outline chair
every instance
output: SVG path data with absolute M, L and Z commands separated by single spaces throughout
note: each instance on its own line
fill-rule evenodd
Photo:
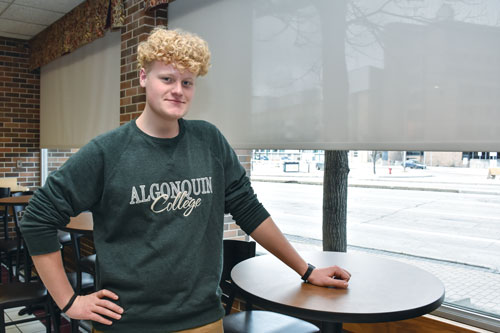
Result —
M 293 317 L 273 312 L 257 310 L 252 311 L 245 311 L 237 313 L 224 317 L 223 321 L 224 333 L 295 333 L 319 333 L 320 329 L 314 325 L 306 321 Z
M 0 333 L 6 333 L 6 326 L 16 325 L 42 319 L 46 319 L 46 332 L 51 333 L 52 322 L 56 323 L 55 313 L 52 300 L 46 289 L 40 281 L 31 282 L 31 264 L 29 260 L 29 256 L 26 246 L 17 246 L 16 278 L 19 278 L 20 254 L 24 248 L 24 263 L 25 267 L 24 282 L 15 281 L 7 284 L 0 285 Z M 31 318 L 15 320 L 5 324 L 4 313 L 6 309 L 18 307 L 34 307 L 42 304 L 46 313 L 41 316 L 35 316 Z M 22 207 L 14 206 L 19 208 L 14 208 L 15 229 L 19 236 L 18 238 L 20 242 L 24 242 L 19 231 L 19 221 L 16 215 Z M 59 333 L 59 329 L 58 325 L 54 325 L 54 332 Z
M 10 188 L 8 187 L 0 187 L 0 198 L 10 197 Z M 5 218 L 8 217 L 8 211 L 7 206 L 3 207 L 0 206 L 0 218 L 4 220 L 5 223 Z M 4 231 L 6 227 L 7 226 L 4 226 Z
M 90 293 L 95 291 L 95 267 L 96 255 L 94 254 L 87 256 L 82 257 L 81 252 L 80 243 L 82 237 L 85 237 L 81 234 L 71 232 L 71 241 L 73 249 L 73 256 L 76 267 L 76 271 L 67 274 L 70 281 L 76 293 L 81 294 L 85 294 Z
M 58 240 L 61 245 L 61 252 L 63 263 L 64 261 L 64 249 L 67 247 L 72 246 L 71 235 L 69 232 L 58 230 L 57 233 Z
M 70 247 L 75 248 L 75 246 L 73 243 L 73 238 L 77 239 L 76 240 L 79 248 L 79 238 L 83 236 L 83 234 L 76 233 L 64 231 L 62 230 L 58 230 L 57 233 L 58 238 L 59 242 L 61 245 L 61 252 L 63 263 L 65 260 L 64 256 L 65 252 L 64 250 L 66 247 Z
M 9 233 L 8 227 L 9 219 L 9 206 L 4 206 L 0 214 L 0 218 L 3 219 L 3 239 L 0 239 L 0 258 L 1 256 L 0 264 L 5 263 L 7 267 L 8 271 L 8 277 L 10 283 L 14 275 L 13 266 L 13 258 L 17 252 L 18 243 L 17 239 L 11 239 Z M 0 198 L 9 197 L 10 195 L 10 188 L 1 187 L 0 190 Z M 2 283 L 2 276 L 0 273 L 0 283 Z
M 254 257 L 256 252 L 256 243 L 252 241 L 250 242 L 235 240 L 223 240 L 223 269 L 220 284 L 220 286 L 223 292 L 222 296 L 222 300 L 226 305 L 226 315 L 230 314 L 235 295 L 235 291 L 233 287 L 230 275 L 232 268 L 242 261 Z M 251 309 L 251 305 L 247 302 L 247 309 Z
M 70 234 L 71 238 L 71 242 L 73 249 L 73 256 L 76 267 L 76 271 L 67 273 L 68 278 L 76 293 L 82 295 L 91 293 L 95 291 L 95 267 L 96 255 L 94 254 L 82 257 L 80 245 L 81 240 L 84 236 L 82 234 L 71 232 Z M 75 319 L 71 319 L 71 332 L 75 333 L 79 332 L 80 321 Z
M 226 303 L 226 315 L 223 320 L 224 333 L 315 333 L 320 332 L 318 327 L 306 321 L 293 317 L 269 311 L 252 311 L 249 302 L 247 302 L 247 311 L 230 314 L 235 295 L 235 290 L 230 277 L 230 273 L 234 266 L 240 262 L 255 256 L 255 251 L 256 245 L 254 241 L 250 242 L 235 240 L 223 240 L 224 257 L 223 271 L 221 279 L 220 286 L 223 292 L 222 301 Z
M 6 326 L 17 325 L 26 322 L 34 321 L 42 319 L 46 319 L 46 332 L 51 333 L 51 322 L 55 323 L 53 303 L 45 287 L 38 281 L 36 282 L 16 282 L 0 285 L 0 333 L 6 333 Z M 4 312 L 6 309 L 18 307 L 28 307 L 38 305 L 43 304 L 45 309 L 45 315 L 25 319 L 17 320 L 7 323 L 5 323 L 4 316 Z M 53 328 L 55 332 L 59 332 L 57 325 Z
M 19 277 L 21 264 L 20 255 L 24 249 L 24 245 L 22 241 L 22 236 L 19 227 L 19 214 L 26 208 L 22 205 L 17 205 L 12 207 L 16 236 L 16 274 L 17 280 Z M 31 279 L 31 262 L 30 257 L 25 255 L 25 271 L 24 273 L 26 279 L 27 275 Z M 26 191 L 22 192 L 17 192 L 12 194 L 12 198 L 13 197 L 28 195 L 33 195 L 33 191 Z

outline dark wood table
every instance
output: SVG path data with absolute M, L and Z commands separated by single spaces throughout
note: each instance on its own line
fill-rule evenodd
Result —
M 93 218 L 91 212 L 81 212 L 78 216 L 70 218 L 70 222 L 65 226 L 59 229 L 69 232 L 74 232 L 84 234 L 92 234 L 93 230 Z
M 267 309 L 303 318 L 322 322 L 322 332 L 341 332 L 343 322 L 360 323 L 370 323 L 402 320 L 417 317 L 428 313 L 438 308 L 444 300 L 445 290 L 442 282 L 433 275 L 417 267 L 396 261 L 365 254 L 310 251 L 312 252 L 300 252 L 303 258 L 317 267 L 337 265 L 347 269 L 352 275 L 348 289 L 341 289 L 318 287 L 307 283 L 303 283 L 297 273 L 288 267 L 272 255 L 265 255 L 252 258 L 242 262 L 235 266 L 231 273 L 231 277 L 238 291 L 253 303 Z
M 71 217 L 69 223 L 65 226 L 59 229 L 70 232 L 77 232 L 81 233 L 88 234 L 92 233 L 93 229 L 93 223 L 92 214 L 89 212 L 84 212 L 75 217 Z M 24 195 L 20 196 L 0 198 L 0 206 L 4 205 L 9 206 L 27 206 L 29 203 L 29 201 L 32 197 L 32 195 Z
M 28 205 L 29 201 L 32 197 L 32 195 L 20 195 L 22 196 L 8 197 L 0 198 L 0 206 L 24 206 Z

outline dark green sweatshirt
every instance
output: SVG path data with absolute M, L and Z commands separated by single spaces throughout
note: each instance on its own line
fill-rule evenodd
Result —
M 96 329 L 108 332 L 169 332 L 200 326 L 220 319 L 223 315 L 218 286 L 222 267 L 222 246 L 224 213 L 230 213 L 243 230 L 249 234 L 269 216 L 254 194 L 248 178 L 237 157 L 221 133 L 212 125 L 203 121 L 189 121 L 180 119 L 180 134 L 171 140 L 151 137 L 139 130 L 134 121 L 94 139 L 75 154 L 57 171 L 50 174 L 44 187 L 36 191 L 23 217 L 21 228 L 32 256 L 59 251 L 56 228 L 69 223 L 69 218 L 87 210 L 92 211 L 94 222 L 94 240 L 98 259 L 97 268 L 97 289 L 107 288 L 120 296 L 118 303 L 125 309 L 122 319 L 109 326 L 95 324 Z

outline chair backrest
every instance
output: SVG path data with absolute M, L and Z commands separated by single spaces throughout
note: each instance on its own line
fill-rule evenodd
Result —
M 221 286 L 222 288 L 224 283 L 230 280 L 230 273 L 234 266 L 244 260 L 254 257 L 256 253 L 256 243 L 253 241 L 229 240 L 223 240 L 223 269 L 221 281 Z
M 8 207 L 6 206 L 0 206 L 0 216 L 2 217 L 3 227 L 3 237 L 8 240 Z M 10 197 L 10 187 L 0 187 L 0 198 Z
M 10 195 L 10 187 L 0 187 L 0 198 L 9 197 Z
M 21 233 L 20 228 L 20 220 L 18 214 L 25 209 L 25 205 L 17 205 L 13 207 L 13 213 L 15 224 L 15 229 L 18 242 L 17 247 L 18 248 L 17 259 L 15 260 L 19 261 L 20 259 L 21 251 L 24 255 L 23 261 L 25 264 L 25 282 L 29 283 L 31 280 L 31 270 L 32 262 L 28 252 L 28 250 Z M 26 195 L 33 195 L 34 191 L 26 191 L 22 192 L 16 192 L 12 194 L 12 197 L 16 197 Z M 16 272 L 16 276 L 19 277 L 19 268 Z M 23 244 L 23 246 L 20 245 Z
M 21 205 L 17 205 L 12 207 L 13 209 L 13 213 L 15 230 L 17 238 L 21 239 L 20 225 L 20 220 L 18 214 L 24 210 L 25 206 Z M 32 195 L 34 191 L 26 191 L 22 192 L 16 192 L 12 194 L 12 197 L 16 197 L 26 195 Z
M 254 257 L 256 253 L 256 243 L 253 241 L 227 240 L 223 240 L 223 270 L 220 283 L 220 287 L 222 291 L 221 299 L 226 307 L 226 316 L 231 312 L 232 306 L 235 296 L 235 291 L 233 287 L 230 275 L 232 268 L 242 261 Z
M 15 205 L 17 206 L 13 206 L 14 215 L 16 216 L 16 223 L 18 223 L 17 218 L 17 214 L 21 212 L 25 209 L 25 206 L 21 205 Z M 12 198 L 13 197 L 28 195 L 33 195 L 34 192 L 32 191 L 25 191 L 23 192 L 16 192 L 12 194 Z

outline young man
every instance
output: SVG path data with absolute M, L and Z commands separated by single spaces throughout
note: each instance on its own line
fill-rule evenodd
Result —
M 140 118 L 94 139 L 66 162 L 60 169 L 50 175 L 45 186 L 37 191 L 26 210 L 22 223 L 22 229 L 38 272 L 58 306 L 72 318 L 93 320 L 96 331 L 115 332 L 168 332 L 195 329 L 222 333 L 223 310 L 218 287 L 222 266 L 223 213 L 231 213 L 238 224 L 259 243 L 297 272 L 299 283 L 301 275 L 314 285 L 346 288 L 351 274 L 338 267 L 315 269 L 307 264 L 290 245 L 256 197 L 236 155 L 220 132 L 208 122 L 183 120 L 195 92 L 196 77 L 208 73 L 210 54 L 206 42 L 192 34 L 155 28 L 147 40 L 139 45 L 140 84 L 146 90 L 146 106 Z M 97 271 L 97 292 L 84 296 L 76 296 L 64 273 L 55 230 L 84 210 L 91 210 L 94 221 L 94 240 L 98 258 Z

